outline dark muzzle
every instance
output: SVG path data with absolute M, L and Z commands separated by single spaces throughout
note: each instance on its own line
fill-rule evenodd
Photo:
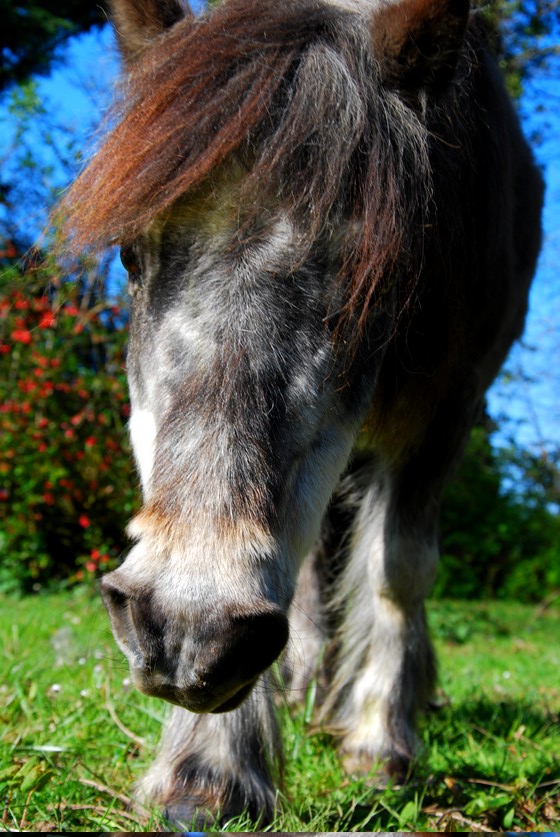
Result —
M 224 712 L 236 708 L 249 694 L 259 675 L 269 667 L 280 654 L 287 642 L 289 631 L 287 618 L 276 605 L 261 602 L 249 611 L 227 613 L 225 608 L 194 621 L 187 605 L 184 610 L 184 618 L 167 616 L 153 604 L 153 598 L 148 594 L 135 596 L 125 589 L 121 578 L 115 580 L 113 572 L 102 580 L 102 596 L 109 615 L 116 640 L 128 659 L 133 683 L 143 693 L 161 698 L 195 712 Z

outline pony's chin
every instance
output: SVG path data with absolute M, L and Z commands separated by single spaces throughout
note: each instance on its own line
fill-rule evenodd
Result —
M 196 714 L 217 714 L 226 713 L 236 709 L 246 700 L 255 685 L 257 678 L 224 695 L 217 697 L 208 692 L 201 690 L 183 689 L 171 684 L 147 682 L 141 679 L 133 678 L 136 687 L 141 692 L 150 696 L 159 698 Z
M 211 710 L 211 714 L 217 714 L 229 712 L 238 708 L 246 699 L 248 697 L 254 686 L 256 681 L 254 681 L 244 686 L 235 694 L 217 707 Z

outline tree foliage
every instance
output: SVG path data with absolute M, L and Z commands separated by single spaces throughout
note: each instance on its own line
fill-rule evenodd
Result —
M 511 91 L 517 98 L 521 95 L 525 81 L 550 66 L 550 60 L 560 58 L 560 47 L 558 40 L 560 33 L 560 0 L 492 0 L 488 7 L 490 15 L 501 34 L 500 49 L 502 64 Z
M 96 25 L 101 25 L 107 21 L 107 16 L 100 3 L 81 0 L 35 0 L 26 3 L 16 0 L 0 0 L 0 41 L 2 60 L 0 67 L 0 92 L 13 84 L 27 80 L 30 76 L 48 72 L 60 46 L 71 36 L 87 31 Z
M 538 601 L 560 587 L 560 451 L 535 453 L 519 448 L 513 444 L 502 447 L 493 444 L 492 432 L 497 427 L 488 419 L 474 429 L 461 467 L 447 490 L 443 505 L 442 526 L 442 561 L 436 585 L 436 594 L 464 598 L 512 598 L 521 601 Z

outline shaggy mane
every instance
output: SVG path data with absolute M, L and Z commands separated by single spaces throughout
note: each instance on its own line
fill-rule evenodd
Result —
M 197 19 L 185 18 L 159 37 L 128 74 L 114 129 L 69 191 L 60 207 L 65 239 L 72 250 L 99 249 L 110 243 L 128 244 L 180 198 L 202 183 L 234 154 L 248 170 L 242 207 L 249 220 L 258 220 L 259 207 L 275 202 L 297 219 L 310 246 L 319 233 L 333 228 L 342 220 L 349 221 L 341 274 L 347 284 L 347 307 L 361 319 L 382 279 L 389 280 L 403 254 L 411 264 L 419 248 L 431 194 L 427 133 L 417 110 L 404 103 L 398 92 L 383 86 L 381 61 L 373 54 L 372 19 L 316 0 L 258 0 L 228 0 Z

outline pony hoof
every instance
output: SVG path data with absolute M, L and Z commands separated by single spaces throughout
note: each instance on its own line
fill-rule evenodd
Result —
M 241 815 L 247 816 L 257 827 L 262 827 L 270 823 L 272 819 L 272 813 L 266 806 L 262 807 L 256 804 L 252 804 L 239 795 L 232 794 L 227 801 L 218 802 L 212 799 L 194 794 L 168 803 L 163 810 L 163 818 L 173 831 L 192 831 L 203 832 L 214 831 L 225 826 L 227 822 Z
M 163 813 L 163 818 L 173 834 L 179 831 L 183 833 L 192 832 L 208 833 L 223 828 L 228 822 L 245 812 L 237 810 L 215 812 L 205 811 L 186 805 L 179 804 L 165 809 Z M 258 827 L 264 827 L 269 821 L 261 817 L 256 820 Z
M 198 831 L 203 832 L 220 825 L 220 819 L 209 810 L 203 811 L 187 802 L 168 806 L 163 812 L 163 817 L 172 832 L 181 831 Z
M 411 758 L 399 753 L 394 753 L 384 756 L 375 756 L 364 751 L 348 752 L 342 755 L 342 764 L 345 771 L 349 776 L 360 777 L 367 777 L 379 788 L 405 784 L 409 778 L 410 772 Z
M 451 699 L 446 693 L 439 689 L 427 702 L 426 713 L 433 713 L 438 712 L 447 707 L 451 704 Z

